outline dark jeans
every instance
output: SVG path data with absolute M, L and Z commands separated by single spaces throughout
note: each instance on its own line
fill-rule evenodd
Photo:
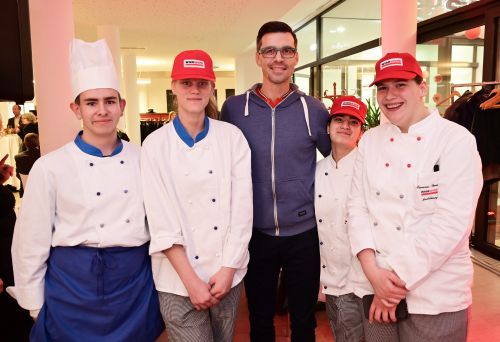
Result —
M 250 315 L 250 333 L 251 341 L 258 342 L 275 342 L 275 331 L 273 321 L 275 312 L 278 277 L 281 269 L 288 297 L 288 309 L 290 314 L 292 342 L 307 341 L 315 341 L 315 331 L 316 323 L 314 312 L 319 289 L 320 267 L 319 245 L 317 229 L 315 228 L 297 235 L 288 237 L 280 237 L 265 235 L 254 230 L 249 246 L 250 260 L 245 280 L 245 287 Z

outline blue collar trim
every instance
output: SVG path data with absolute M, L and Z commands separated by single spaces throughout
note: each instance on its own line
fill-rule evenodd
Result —
M 109 156 L 104 156 L 100 150 L 94 146 L 91 145 L 86 142 L 82 139 L 83 130 L 79 132 L 74 140 L 74 142 L 81 151 L 87 154 L 97 157 L 106 157 L 113 156 L 121 152 L 123 148 L 123 144 L 121 140 L 117 138 L 119 140 L 119 144 Z
M 194 139 L 189 135 L 183 126 L 178 116 L 176 116 L 173 121 L 174 129 L 175 127 L 176 132 L 183 142 L 190 147 L 193 147 L 195 143 L 196 143 L 202 140 L 207 136 L 209 129 L 209 121 L 208 117 L 205 116 L 204 123 L 204 128 L 201 132 L 197 134 L 196 138 Z

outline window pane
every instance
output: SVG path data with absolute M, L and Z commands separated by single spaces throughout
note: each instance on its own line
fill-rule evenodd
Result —
M 380 37 L 381 33 L 381 0 L 348 0 L 328 12 L 321 17 L 322 23 L 322 35 L 321 39 L 322 47 L 321 57 L 325 57 Z
M 482 77 L 484 46 L 484 26 L 483 26 L 457 33 L 421 44 L 417 45 L 417 59 L 420 63 L 424 72 L 429 89 L 426 99 L 426 105 L 430 107 L 437 107 L 442 115 L 451 102 L 451 84 L 458 84 L 482 82 Z M 481 87 L 467 86 L 463 87 L 457 87 L 453 90 L 462 94 L 467 90 L 476 91 Z
M 298 43 L 298 47 L 299 59 L 298 66 L 304 65 L 312 62 L 316 61 L 316 52 L 317 48 L 316 39 L 316 22 L 312 21 L 311 23 L 302 28 L 296 32 Z
M 417 21 L 423 21 L 439 15 L 445 13 L 449 12 L 458 8 L 463 7 L 479 0 L 462 0 L 458 1 L 442 0 L 417 0 Z
M 322 66 L 322 95 L 326 89 L 327 95 L 333 95 L 333 83 L 336 82 L 336 95 L 343 94 L 357 96 L 366 102 L 366 100 L 376 101 L 375 96 L 375 88 L 368 85 L 373 81 L 375 73 L 375 62 L 382 57 L 381 47 L 377 47 L 344 58 L 339 60 L 328 63 Z M 323 101 L 328 108 L 332 105 L 332 101 L 323 97 Z
M 294 73 L 294 83 L 298 86 L 300 90 L 306 94 L 310 94 L 310 68 L 305 68 Z
M 500 182 L 496 181 L 489 186 L 488 208 L 487 217 L 487 242 L 495 245 L 500 248 L 500 222 L 498 214 L 498 210 L 500 209 L 500 200 L 499 183 Z

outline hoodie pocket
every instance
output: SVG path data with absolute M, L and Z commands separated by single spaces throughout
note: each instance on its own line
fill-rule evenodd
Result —
M 313 191 L 308 191 L 303 182 L 299 179 L 292 179 L 276 183 L 276 188 L 278 211 L 278 215 L 280 226 L 286 226 L 295 224 L 301 222 L 306 221 L 314 216 L 314 204 Z

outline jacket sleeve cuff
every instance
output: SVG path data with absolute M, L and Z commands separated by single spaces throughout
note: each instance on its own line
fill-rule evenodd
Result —
M 152 237 L 150 244 L 149 250 L 149 254 L 151 255 L 168 249 L 174 245 L 180 245 L 184 246 L 185 244 L 182 236 L 161 236 L 157 237 Z
M 243 269 L 247 266 L 249 259 L 249 253 L 247 248 L 228 246 L 226 246 L 223 255 L 222 266 L 227 267 L 238 269 Z
M 43 285 L 38 287 L 21 288 L 19 287 L 9 287 L 9 292 L 13 297 L 17 299 L 19 305 L 23 308 L 27 310 L 38 310 L 42 308 L 44 301 L 44 289 Z

